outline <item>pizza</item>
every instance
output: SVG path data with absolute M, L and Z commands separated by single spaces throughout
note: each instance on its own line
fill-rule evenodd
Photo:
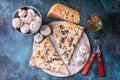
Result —
M 66 74 L 64 75 L 69 75 L 69 72 L 66 65 L 60 58 L 53 45 L 52 44 L 52 43 L 49 37 L 48 37 L 44 39 L 41 43 L 37 44 L 35 48 L 34 49 L 32 56 L 30 60 L 30 64 L 28 65 L 32 66 L 36 66 L 36 67 L 44 69 L 49 70 L 56 72 Z
M 51 26 L 52 30 L 53 30 L 53 34 L 57 43 L 60 53 L 60 55 L 61 55 L 63 60 L 66 65 L 68 65 L 69 64 L 73 54 L 78 42 L 79 41 L 84 30 L 84 28 L 83 27 L 70 23 L 72 24 L 56 24 Z

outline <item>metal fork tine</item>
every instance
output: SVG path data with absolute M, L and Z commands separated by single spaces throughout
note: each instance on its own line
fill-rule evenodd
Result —
M 103 35 L 99 38 L 100 40 L 104 38 L 103 37 L 105 36 L 105 33 L 103 33 Z
M 98 39 L 98 41 L 100 45 L 99 46 L 103 45 L 104 41 L 104 38 L 106 34 L 106 32 L 104 32 L 102 36 Z

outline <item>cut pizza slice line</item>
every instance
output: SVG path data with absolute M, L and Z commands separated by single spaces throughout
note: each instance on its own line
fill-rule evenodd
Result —
M 66 65 L 60 58 L 58 54 L 52 44 L 52 42 L 51 42 L 49 37 L 46 37 L 44 41 L 38 44 L 37 45 L 34 49 L 32 56 L 30 60 L 30 64 L 28 65 L 32 66 L 36 66 L 36 67 L 44 69 L 49 70 L 56 72 L 62 73 L 66 75 L 69 75 L 69 72 Z
M 61 57 L 67 66 L 69 64 L 73 54 L 78 42 L 80 39 L 84 29 L 83 27 L 73 24 L 54 24 L 56 25 L 52 25 L 51 27 L 53 31 L 53 34 L 57 43 L 60 53 Z

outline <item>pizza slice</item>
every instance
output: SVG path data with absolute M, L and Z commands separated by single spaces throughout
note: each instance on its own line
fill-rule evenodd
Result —
M 34 50 L 30 61 L 30 66 L 36 66 L 36 67 L 44 69 L 49 70 L 56 72 L 62 73 L 68 75 L 69 75 L 69 72 L 65 64 L 60 58 L 58 54 L 53 46 L 51 41 L 50 40 L 48 36 L 44 41 L 37 45 Z
M 65 63 L 66 64 L 68 65 L 70 62 L 72 56 L 77 44 L 80 39 L 84 29 L 83 27 L 73 24 L 56 24 L 52 26 L 51 27 L 53 31 L 53 34 L 55 38 L 60 52 L 63 60 Z

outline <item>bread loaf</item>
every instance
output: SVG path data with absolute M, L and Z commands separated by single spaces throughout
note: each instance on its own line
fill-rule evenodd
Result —
M 49 17 L 59 19 L 68 21 L 79 24 L 80 20 L 80 16 L 79 12 L 66 6 L 59 3 L 58 3 L 54 5 L 53 5 L 49 11 L 47 15 Z

